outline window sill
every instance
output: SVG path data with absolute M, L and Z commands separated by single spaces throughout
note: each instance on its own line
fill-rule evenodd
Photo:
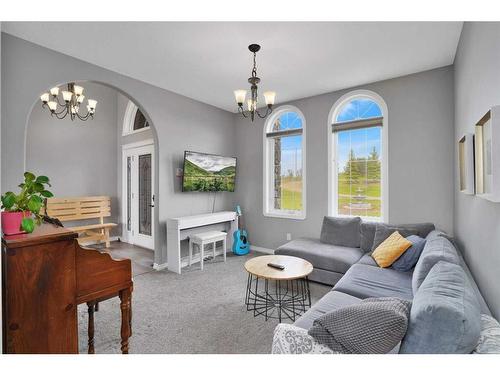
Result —
M 273 211 L 271 212 L 265 212 L 262 214 L 266 217 L 280 218 L 284 219 L 301 220 L 305 220 L 306 216 L 305 212 L 295 213 L 290 212 L 290 213 L 282 211 Z
M 365 222 L 382 223 L 384 222 L 383 218 L 370 217 L 366 216 L 354 215 L 343 215 L 337 214 L 333 213 L 335 214 L 329 214 L 329 216 L 339 218 L 351 218 L 360 217 L 364 223 Z

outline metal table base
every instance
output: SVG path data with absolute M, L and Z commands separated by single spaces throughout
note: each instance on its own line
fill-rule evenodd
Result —
M 254 317 L 263 315 L 266 321 L 269 319 L 278 319 L 280 324 L 284 318 L 293 321 L 311 307 L 311 300 L 308 277 L 291 280 L 271 280 L 259 278 L 249 273 L 248 276 L 245 300 L 247 311 L 253 311 Z

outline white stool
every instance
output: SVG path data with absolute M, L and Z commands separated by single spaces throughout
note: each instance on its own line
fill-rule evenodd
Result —
M 189 237 L 189 267 L 192 263 L 193 248 L 195 244 L 199 247 L 200 255 L 200 267 L 203 271 L 204 249 L 205 245 L 212 244 L 213 248 L 213 257 L 215 260 L 216 252 L 216 242 L 221 241 L 223 242 L 223 250 L 224 262 L 226 262 L 226 243 L 227 233 L 218 231 L 210 231 L 208 232 L 200 233 L 190 236 Z

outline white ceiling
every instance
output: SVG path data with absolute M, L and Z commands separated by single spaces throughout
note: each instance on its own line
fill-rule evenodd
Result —
M 251 43 L 261 44 L 263 49 L 257 54 L 258 74 L 261 78 L 260 93 L 270 89 L 277 92 L 277 103 L 310 96 L 453 64 L 462 26 L 461 22 L 242 22 L 233 23 L 213 22 L 160 22 L 156 23 L 122 22 L 91 22 L 69 23 L 41 22 L 37 23 L 15 22 L 2 22 L 2 31 L 94 64 L 229 111 L 235 111 L 233 90 L 241 88 L 248 89 L 247 79 L 250 75 L 252 59 L 247 47 Z

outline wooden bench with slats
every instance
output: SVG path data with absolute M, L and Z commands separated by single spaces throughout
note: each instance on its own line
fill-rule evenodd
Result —
M 110 196 L 87 196 L 87 197 L 47 198 L 45 212 L 48 216 L 59 219 L 62 222 L 83 220 L 92 219 L 99 219 L 99 223 L 86 225 L 67 227 L 69 229 L 79 234 L 78 242 L 81 245 L 91 242 L 105 242 L 106 247 L 110 247 L 110 238 L 109 233 L 111 228 L 117 226 L 117 223 L 104 223 L 104 217 L 110 217 L 111 213 Z

